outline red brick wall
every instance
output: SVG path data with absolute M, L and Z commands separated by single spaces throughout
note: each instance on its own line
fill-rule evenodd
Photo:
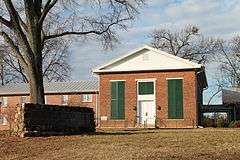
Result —
M 172 128 L 183 128 L 192 127 L 197 124 L 197 105 L 196 103 L 197 99 L 197 95 L 196 80 L 195 71 L 176 71 L 174 72 L 169 72 L 135 73 L 128 73 L 108 74 L 104 74 L 100 75 L 100 116 L 106 116 L 107 116 L 107 120 L 103 120 L 103 117 L 102 117 L 101 124 L 102 127 L 134 127 L 136 123 L 136 108 L 137 104 L 136 89 L 136 79 L 156 79 L 156 89 L 157 127 Z M 183 101 L 184 115 L 184 119 L 178 120 L 174 120 L 168 119 L 168 87 L 167 78 L 179 78 L 179 77 L 183 78 Z M 110 120 L 110 113 L 110 80 L 126 80 L 125 85 L 125 120 Z
M 80 94 L 65 94 L 63 95 L 68 95 L 68 104 L 74 106 L 88 107 L 93 108 L 94 112 L 96 111 L 96 106 L 97 100 L 96 102 L 97 94 L 95 93 L 92 94 L 92 102 L 83 102 L 82 99 L 82 94 L 78 93 Z M 16 105 L 21 103 L 21 96 L 6 96 L 4 97 L 8 97 L 8 106 L 6 107 L 2 107 L 1 105 L 1 113 L 4 113 L 8 108 L 12 107 L 16 107 Z M 46 102 L 47 104 L 56 105 L 62 105 L 62 95 L 46 95 Z M 0 125 L 0 130 L 3 130 L 8 129 L 8 126 L 2 125 Z M 29 96 L 27 96 L 27 100 L 29 103 Z

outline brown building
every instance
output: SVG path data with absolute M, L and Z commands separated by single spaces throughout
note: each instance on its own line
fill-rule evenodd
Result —
M 100 102 L 99 107 L 100 127 L 141 127 L 178 128 L 190 128 L 198 126 L 199 109 L 202 104 L 202 93 L 207 84 L 204 67 L 203 66 L 175 56 L 148 46 L 144 46 L 119 58 L 101 66 L 93 70 L 94 73 L 99 75 L 99 92 Z
M 47 104 L 70 105 L 89 107 L 94 108 L 96 121 L 99 127 L 146 127 L 169 128 L 192 128 L 197 126 L 200 115 L 199 111 L 202 104 L 202 95 L 204 88 L 207 88 L 207 83 L 204 66 L 192 62 L 153 48 L 148 46 L 144 46 L 93 70 L 93 73 L 99 75 L 99 82 L 83 81 L 77 82 L 51 83 L 45 84 L 45 95 Z M 3 111 L 19 104 L 28 102 L 29 98 L 29 91 L 26 84 L 19 84 L 0 87 L 0 95 L 2 104 L 1 109 Z M 3 115 L 0 119 L 1 127 L 7 126 L 7 122 Z
M 98 81 L 79 81 L 77 82 L 67 82 L 47 83 L 44 85 L 45 93 L 45 104 L 62 105 L 66 105 L 77 106 L 88 107 L 93 108 L 96 113 L 97 109 L 98 89 Z M 5 115 L 10 113 L 8 112 L 13 112 L 16 105 L 29 102 L 29 90 L 27 84 L 13 84 L 0 87 L 0 99 L 1 105 L 0 124 L 0 130 L 8 129 L 7 115 Z

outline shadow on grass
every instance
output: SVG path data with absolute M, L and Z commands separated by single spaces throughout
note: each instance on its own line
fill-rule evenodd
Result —
M 157 133 L 155 132 L 151 132 L 147 131 L 143 132 L 140 131 L 136 132 L 132 132 L 134 131 L 128 132 L 121 131 L 117 132 L 97 132 L 91 135 L 113 135 L 117 136 L 122 135 L 133 135 L 142 134 L 146 134 Z
M 61 136 L 78 136 L 76 135 L 83 136 L 99 136 L 97 135 L 106 136 L 110 136 L 108 135 L 114 136 L 129 135 L 152 134 L 157 132 L 166 131 L 179 131 L 183 129 L 169 129 L 149 128 L 125 129 L 104 129 L 98 128 L 96 132 L 33 132 L 25 133 L 24 137 L 44 137 Z M 184 130 L 186 130 L 185 128 Z
M 110 129 L 112 130 L 106 129 L 107 130 L 103 129 L 97 129 L 99 130 L 91 135 L 129 135 L 146 134 L 150 134 L 163 131 L 179 131 L 184 129 L 178 128 L 179 129 L 157 128 L 138 128 L 136 129 L 126 129 L 118 130 Z M 183 130 L 187 130 L 189 129 L 187 128 Z M 189 128 L 190 131 L 192 129 L 190 128 Z
M 84 136 L 88 136 L 105 135 L 117 135 L 115 136 L 122 135 L 129 135 L 140 134 L 144 134 L 155 133 L 156 129 L 132 129 L 114 130 L 115 129 L 110 130 L 106 130 L 98 129 L 98 131 L 94 132 L 74 132 L 70 133 L 60 132 L 37 132 L 25 133 L 24 137 L 43 137 L 60 136 L 77 136 L 75 135 Z

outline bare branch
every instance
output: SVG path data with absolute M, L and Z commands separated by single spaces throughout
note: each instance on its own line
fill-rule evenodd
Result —
M 53 6 L 54 8 L 54 6 L 58 1 L 59 0 L 55 0 L 51 1 L 53 0 L 48 0 L 45 5 L 40 18 L 38 23 L 41 25 L 42 25 L 44 20 L 49 12 L 52 8 Z
M 216 43 L 216 41 L 212 39 L 205 38 L 199 34 L 199 29 L 196 27 L 192 25 L 187 25 L 184 29 L 173 32 L 169 30 L 165 29 L 157 29 L 153 31 L 150 35 L 152 39 L 151 43 L 154 48 L 160 49 L 177 56 L 187 59 L 195 61 L 199 63 L 204 63 L 208 60 L 210 56 L 214 55 L 217 49 L 215 49 Z
M 27 57 L 32 58 L 31 55 L 32 51 L 28 42 L 27 38 L 22 29 L 19 22 L 19 17 L 20 17 L 18 13 L 14 7 L 11 0 L 4 0 L 4 2 L 11 18 L 11 20 L 13 24 L 13 28 L 14 28 L 13 30 L 18 38 L 19 38 L 19 43 L 21 43 L 22 47 L 25 51 L 25 53 L 29 55 L 29 56 Z
M 27 63 L 21 53 L 18 47 L 19 46 L 16 46 L 11 38 L 4 32 L 0 32 L 0 34 L 4 39 L 7 44 L 9 44 L 9 45 L 16 55 L 21 61 L 24 66 L 28 65 L 27 64 Z
M 66 76 L 69 72 L 68 66 L 65 60 L 66 58 L 65 54 L 60 55 L 59 51 L 55 58 L 50 47 L 48 49 L 55 59 L 56 61 L 50 59 L 51 65 L 44 64 L 43 58 L 48 57 L 48 55 L 44 55 L 47 44 L 61 37 L 67 39 L 66 35 L 84 35 L 80 38 L 86 38 L 94 36 L 94 40 L 102 43 L 105 48 L 111 46 L 117 42 L 117 33 L 118 29 L 125 30 L 129 20 L 133 20 L 144 0 L 108 0 L 104 1 L 98 0 L 89 0 L 84 3 L 80 3 L 83 1 L 67 0 L 61 0 L 60 4 L 56 5 L 59 0 L 25 0 L 21 1 L 11 0 L 3 0 L 5 6 L 3 9 L 7 14 L 10 19 L 9 21 L 0 16 L 0 23 L 7 26 L 11 23 L 11 28 L 3 26 L 1 35 L 7 43 L 6 43 L 14 52 L 16 56 L 11 60 L 19 59 L 23 67 L 23 71 L 18 65 L 18 61 L 13 62 L 18 72 L 25 72 L 30 84 L 30 101 L 33 103 L 44 103 L 43 70 L 46 75 L 51 74 L 45 78 L 51 81 L 54 80 L 63 80 L 62 75 Z M 70 11 L 66 6 L 68 5 L 73 5 Z M 22 13 L 24 13 L 24 18 Z
M 12 28 L 12 26 L 11 22 L 7 20 L 1 16 L 0 17 L 0 23 L 1 23 L 10 28 Z
M 12 78 L 8 81 L 10 82 L 11 81 L 17 80 L 15 81 L 21 81 L 25 83 L 28 83 L 29 82 L 27 77 L 26 76 L 20 63 L 19 60 L 16 59 L 16 60 L 9 54 L 7 54 L 2 58 L 4 63 L 3 65 L 5 65 L 5 72 L 11 72 L 13 75 L 9 76 Z M 5 79 L 7 75 L 2 77 L 4 78 Z M 20 76 L 17 75 L 20 74 Z M 14 77 L 12 76 L 14 75 Z
M 18 18 L 21 25 L 23 27 L 26 32 L 28 32 L 28 28 L 26 24 L 22 19 L 19 14 L 18 17 Z
M 112 23 L 108 25 L 105 29 L 97 31 L 98 30 L 83 31 L 84 32 L 79 31 L 81 32 L 75 31 L 68 31 L 57 34 L 49 35 L 44 37 L 46 38 L 43 39 L 47 40 L 50 39 L 64 36 L 69 35 L 83 35 L 92 34 L 101 35 L 109 31 L 112 26 L 116 25 L 120 22 L 125 21 L 130 19 L 127 18 L 125 19 L 117 20 L 117 21 Z

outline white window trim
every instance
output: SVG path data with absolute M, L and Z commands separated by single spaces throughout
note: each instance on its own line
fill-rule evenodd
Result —
M 8 124 L 7 119 L 4 115 L 0 115 L 2 119 L 2 123 L 0 123 L 0 125 L 7 125 Z
M 2 107 L 7 107 L 8 105 L 8 97 L 1 97 L 2 99 Z M 4 104 L 4 98 L 6 100 L 6 104 Z
M 139 94 L 139 82 L 153 82 L 154 84 L 154 94 L 150 94 L 153 95 L 155 98 L 156 96 L 156 79 L 138 79 L 137 82 L 137 96 L 142 96 L 140 95 Z M 146 96 L 146 95 L 145 94 L 145 96 Z
M 110 82 L 111 82 L 124 81 L 125 82 L 127 80 L 110 80 Z
M 27 96 L 21 96 L 21 105 L 23 103 L 28 103 L 27 100 Z M 23 99 L 22 98 L 26 98 L 26 101 L 24 102 L 22 101 Z
M 8 123 L 7 119 L 4 115 L 3 117 L 3 121 L 2 125 L 7 125 Z
M 93 100 L 93 95 L 91 94 L 83 94 L 82 97 L 82 102 L 92 102 Z M 84 97 L 85 95 L 90 96 L 91 96 L 90 100 L 85 100 Z
M 140 82 L 150 82 L 158 80 L 156 78 L 152 78 L 150 79 L 135 79 L 135 81 Z
M 166 80 L 170 80 L 179 79 L 185 79 L 182 77 L 177 77 L 175 78 L 166 78 Z
M 157 115 L 157 107 L 156 98 L 156 94 L 157 88 L 156 90 L 157 85 L 156 87 L 157 83 L 157 79 L 155 78 L 151 78 L 153 79 L 136 79 L 137 84 L 136 89 L 137 87 L 137 107 L 136 105 L 137 112 L 137 116 L 140 116 L 140 103 L 143 97 L 144 97 L 144 100 L 147 96 L 148 97 L 154 102 L 155 106 L 155 119 Z M 153 82 L 154 84 L 154 94 L 148 95 L 139 95 L 139 82 Z M 138 124 L 140 119 L 138 118 L 137 118 L 137 122 Z
M 49 103 L 47 101 L 47 95 L 44 96 L 45 104 Z
M 69 100 L 69 96 L 67 95 L 62 95 L 62 105 L 67 105 Z M 66 98 L 67 99 L 64 98 L 65 96 Z

